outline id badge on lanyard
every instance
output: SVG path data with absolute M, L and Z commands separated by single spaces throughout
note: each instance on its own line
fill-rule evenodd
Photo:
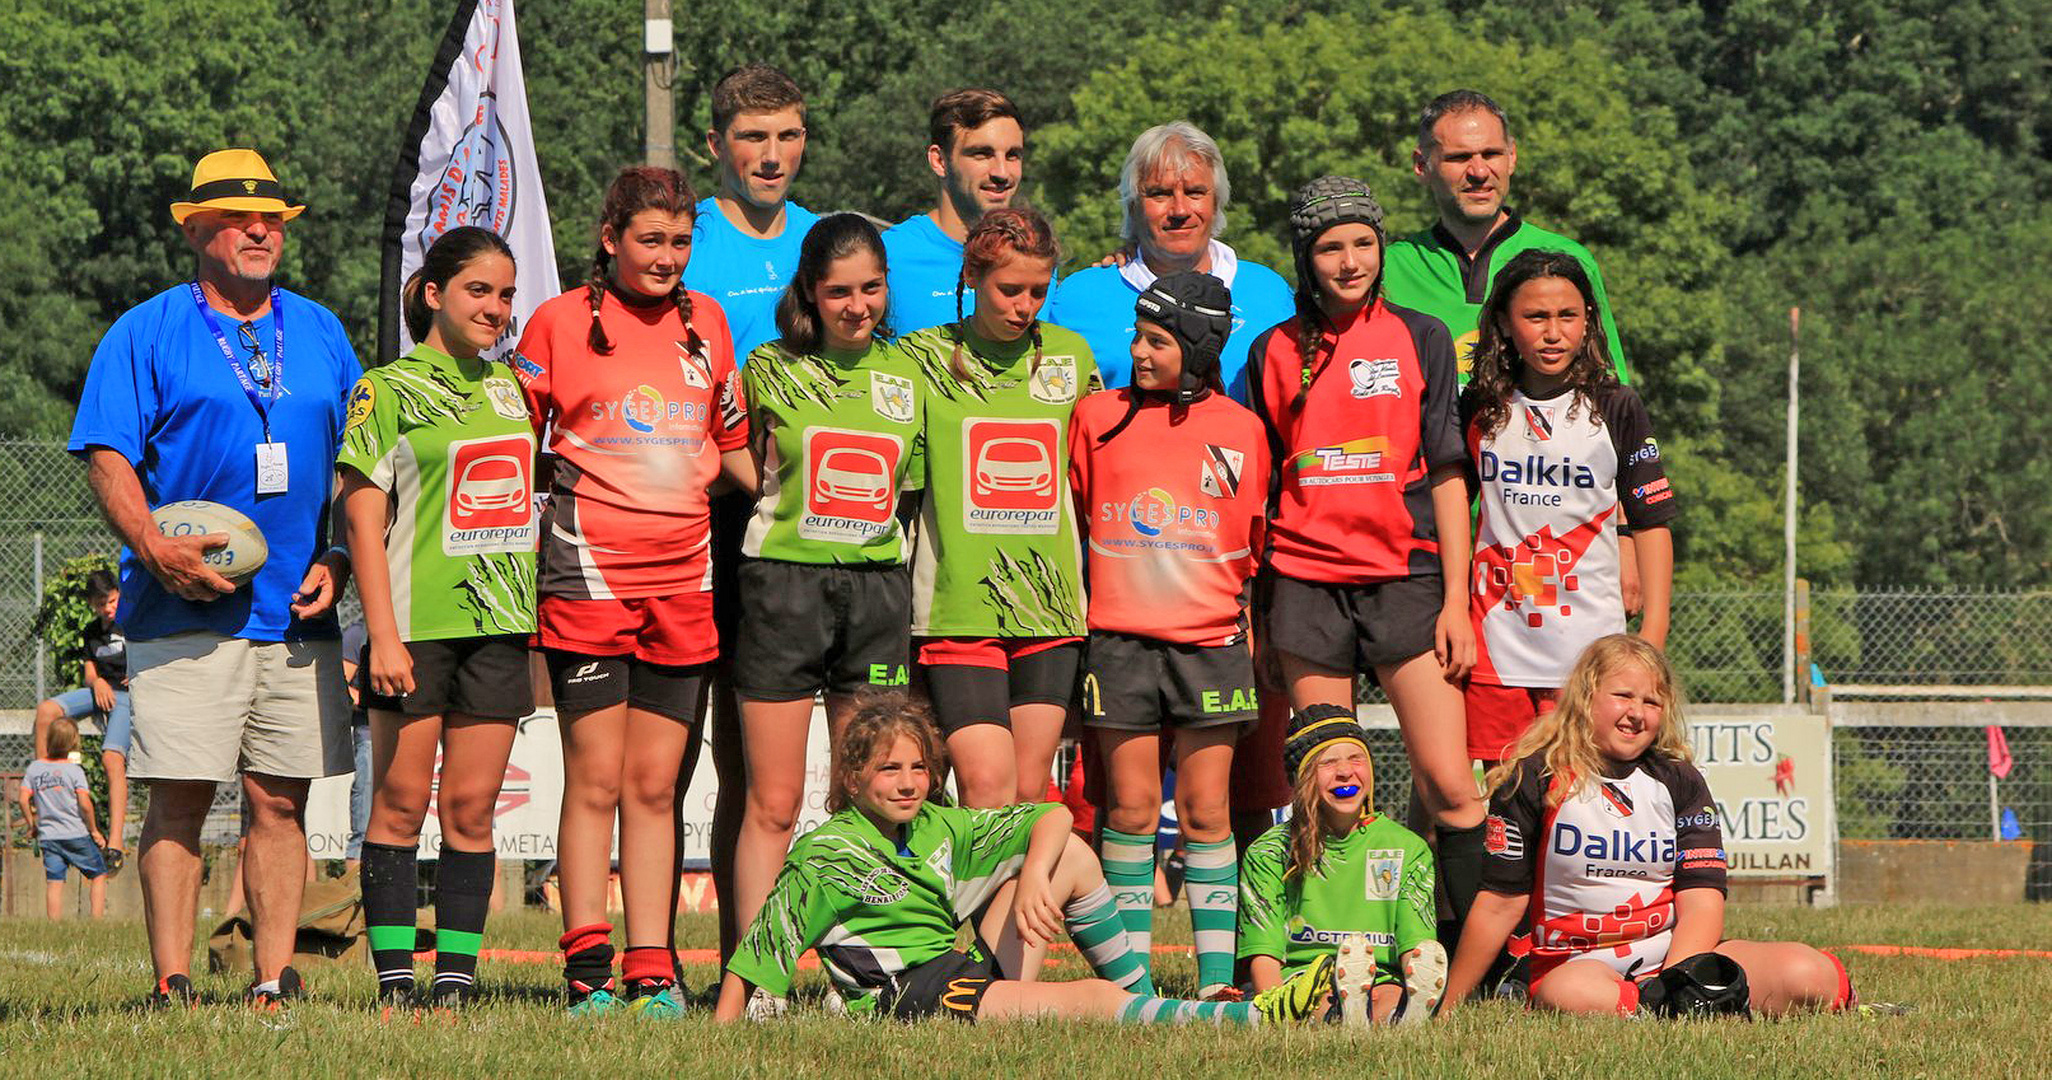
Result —
M 231 370 L 258 414 L 263 430 L 263 440 L 255 445 L 255 494 L 259 496 L 283 494 L 288 490 L 289 474 L 286 444 L 273 440 L 268 413 L 283 394 L 283 375 L 285 355 L 285 329 L 279 290 L 274 287 L 269 296 L 274 333 L 274 345 L 264 392 L 260 392 L 257 384 L 229 344 L 197 282 L 189 284 L 193 300 Z

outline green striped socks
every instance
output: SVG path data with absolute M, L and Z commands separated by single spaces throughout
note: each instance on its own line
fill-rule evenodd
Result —
M 1232 1002 L 1209 1002 L 1169 999 L 1135 994 L 1123 1007 L 1118 1019 L 1120 1023 L 1152 1025 L 1180 1025 L 1196 1023 L 1209 1023 L 1222 1025 L 1257 1026 L 1262 1020 L 1252 1001 Z
M 1186 865 L 1185 893 L 1190 907 L 1200 997 L 1232 983 L 1236 940 L 1239 879 L 1234 840 L 1229 838 L 1216 842 L 1185 841 L 1184 850 Z
M 1153 986 L 1144 955 L 1134 951 L 1110 892 L 1105 886 L 1101 885 L 1090 892 L 1071 901 L 1064 909 L 1065 925 L 1078 950 L 1084 955 L 1098 976 L 1136 993 L 1153 994 Z
M 1151 923 L 1153 911 L 1156 837 L 1151 834 L 1143 836 L 1123 833 L 1107 828 L 1102 831 L 1101 858 L 1105 878 L 1132 950 L 1140 957 L 1143 967 L 1151 972 Z

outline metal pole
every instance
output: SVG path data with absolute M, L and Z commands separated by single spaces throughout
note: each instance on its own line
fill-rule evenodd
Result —
M 645 163 L 651 166 L 674 169 L 676 165 L 674 138 L 675 128 L 671 87 L 675 70 L 671 13 L 671 0 L 644 0 L 645 16 Z
M 1991 832 L 1991 840 L 2000 842 L 2002 838 L 2001 829 L 1998 787 L 1998 781 L 1992 770 L 1988 777 L 1988 789 Z
M 1788 371 L 1786 432 L 1786 465 L 1784 520 L 1785 592 L 1783 678 L 1783 703 L 1794 703 L 1797 674 L 1795 670 L 1795 597 L 1797 510 L 1799 323 L 1800 309 L 1792 306 L 1789 313 L 1791 347 Z
M 39 610 L 44 594 L 44 533 L 37 530 L 33 535 L 33 573 L 34 602 Z M 35 645 L 35 700 L 39 703 L 47 699 L 46 684 L 46 647 L 44 635 L 38 633 Z

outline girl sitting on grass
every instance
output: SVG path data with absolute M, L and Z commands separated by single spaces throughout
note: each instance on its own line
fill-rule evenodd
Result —
M 1536 1007 L 1579 1013 L 1787 1012 L 1804 1007 L 1847 1008 L 1855 999 L 1846 971 L 1837 958 L 1804 944 L 1729 940 L 1723 936 L 1727 864 L 1715 804 L 1689 752 L 1677 681 L 1662 651 L 1638 636 L 1614 633 L 1591 644 L 1569 672 L 1557 708 L 1536 718 L 1504 762 L 1488 774 L 1487 862 L 1482 886 L 1458 945 L 1447 990 L 1447 1009 L 1475 989 L 1511 931 L 1526 923 L 1532 935 L 1530 1002 Z
M 1070 813 L 1058 804 L 1024 804 L 996 809 L 960 809 L 938 801 L 945 756 L 941 738 L 924 712 L 892 693 L 868 696 L 850 720 L 834 756 L 829 820 L 797 842 L 768 898 L 728 964 L 716 1014 L 722 1022 L 779 1012 L 801 954 L 814 945 L 851 1013 L 913 1019 L 942 1013 L 961 1020 L 1060 1017 L 1156 1024 L 1204 1022 L 1247 1025 L 1300 1021 L 1342 1014 L 1351 980 L 1330 955 L 1251 1002 L 1184 1002 L 1131 992 L 1146 971 L 1131 950 L 1095 855 L 1071 831 Z M 1065 929 L 1097 974 L 1097 979 L 1055 983 L 1034 982 L 1047 944 Z M 965 949 L 956 946 L 956 927 L 976 915 L 978 940 Z
M 1284 747 L 1285 764 L 1295 787 L 1290 820 L 1272 827 L 1250 846 L 1242 867 L 1238 955 L 1249 962 L 1254 991 L 1265 991 L 1324 956 L 1365 948 L 1371 959 L 1373 1020 L 1413 1023 L 1432 1018 L 1447 981 L 1447 956 L 1435 937 L 1434 862 L 1423 839 L 1397 821 L 1372 811 L 1373 773 L 1363 730 L 1349 708 L 1320 704 L 1293 716 Z

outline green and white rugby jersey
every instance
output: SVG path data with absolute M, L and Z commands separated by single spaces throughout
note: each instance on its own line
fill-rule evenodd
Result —
M 1405 953 L 1436 936 L 1435 875 L 1431 851 L 1417 834 L 1386 816 L 1371 815 L 1343 837 L 1326 836 L 1320 867 L 1300 880 L 1285 880 L 1290 858 L 1290 822 L 1275 825 L 1249 846 L 1242 865 L 1237 956 L 1272 956 L 1282 961 L 1285 978 L 1306 966 L 1320 954 L 1336 952 L 1339 932 L 1364 932 L 1374 947 L 1378 981 L 1401 981 L 1397 960 Z
M 337 465 L 356 470 L 392 498 L 393 516 L 384 539 L 400 640 L 415 641 L 535 632 L 536 528 L 532 495 L 536 441 L 520 390 L 508 371 L 477 358 L 457 359 L 419 345 L 408 356 L 365 373 L 353 387 Z
M 877 343 L 856 354 L 826 347 L 818 355 L 793 356 L 773 340 L 752 352 L 742 370 L 751 419 L 750 432 L 763 462 L 762 489 L 741 549 L 746 556 L 809 564 L 904 563 L 903 532 L 897 519 L 898 491 L 919 488 L 925 477 L 916 368 L 892 345 Z
M 904 829 L 902 844 L 883 835 L 858 808 L 843 810 L 797 841 L 760 913 L 743 935 L 727 970 L 779 997 L 789 992 L 799 956 L 815 944 L 825 967 L 853 1014 L 874 1013 L 879 992 L 897 975 L 953 948 L 959 924 L 974 914 L 1023 864 L 1032 828 L 1055 804 L 1023 804 L 997 809 L 964 809 L 927 803 Z
M 1076 401 L 1103 386 L 1090 350 L 1080 334 L 1042 322 L 1041 360 L 1036 368 L 1030 336 L 1005 345 L 984 340 L 963 323 L 964 353 L 972 378 L 959 379 L 949 364 L 956 344 L 952 326 L 930 328 L 902 337 L 897 343 L 919 369 L 925 432 L 927 475 L 913 558 L 913 634 L 928 636 L 1039 637 L 1086 634 L 1081 558 L 1069 480 L 1068 425 Z

